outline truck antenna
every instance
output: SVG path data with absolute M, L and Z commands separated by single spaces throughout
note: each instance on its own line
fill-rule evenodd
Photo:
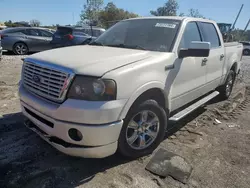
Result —
M 231 29 L 232 31 L 234 29 L 237 21 L 239 17 L 244 6 L 244 4 L 242 4 L 240 9 L 234 22 Z
M 246 31 L 250 23 L 250 19 L 249 19 L 245 27 L 244 32 Z

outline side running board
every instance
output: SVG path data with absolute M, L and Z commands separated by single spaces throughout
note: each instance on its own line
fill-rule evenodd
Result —
M 168 119 L 171 121 L 178 121 L 196 109 L 204 104 L 218 95 L 219 95 L 219 92 L 218 91 L 214 91 L 214 92 L 205 97 L 200 100 L 189 106 L 183 110 L 179 112 L 173 116 Z

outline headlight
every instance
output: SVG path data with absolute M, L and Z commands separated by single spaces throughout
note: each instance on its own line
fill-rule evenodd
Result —
M 116 85 L 115 81 L 112 80 L 100 79 L 92 77 L 80 76 L 76 76 L 71 86 L 68 94 L 68 98 L 75 99 L 87 100 L 92 101 L 104 101 L 115 100 L 116 96 Z

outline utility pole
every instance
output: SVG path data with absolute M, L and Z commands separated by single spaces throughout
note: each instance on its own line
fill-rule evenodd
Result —
M 244 33 L 247 29 L 250 23 L 250 18 L 246 25 L 244 31 Z
M 73 25 L 74 27 L 75 23 L 74 12 L 72 12 Z
M 241 12 L 244 6 L 244 5 L 243 3 L 240 9 L 234 22 L 231 29 L 232 31 L 235 27 L 235 26 L 240 14 L 241 14 Z
M 225 39 L 226 42 L 233 41 L 234 36 L 230 33 L 235 29 L 235 27 L 236 23 L 239 17 L 244 6 L 244 4 L 242 4 L 240 9 L 234 22 L 232 26 L 227 33 L 226 40 Z

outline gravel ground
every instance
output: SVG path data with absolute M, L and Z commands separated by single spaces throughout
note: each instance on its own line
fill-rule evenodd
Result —
M 243 102 L 243 96 L 237 95 L 228 101 L 219 102 L 215 100 L 210 103 L 205 107 L 200 108 L 177 124 L 169 124 L 170 129 L 165 137 L 169 137 L 160 146 L 183 157 L 192 165 L 193 169 L 189 182 L 185 185 L 171 178 L 162 179 L 144 170 L 147 163 L 150 159 L 150 156 L 132 161 L 123 160 L 118 154 L 104 159 L 86 159 L 70 157 L 60 153 L 46 143 L 35 134 L 23 126 L 23 117 L 20 112 L 17 90 L 17 86 L 20 76 L 22 61 L 20 56 L 4 55 L 3 59 L 0 63 L 0 188 L 11 187 L 15 188 L 22 187 L 27 188 L 40 187 L 45 188 L 56 187 L 65 188 L 82 187 L 90 188 L 94 187 L 113 188 L 121 188 L 125 187 L 134 188 L 149 188 L 166 187 L 175 188 L 179 187 L 186 188 L 202 187 L 220 188 L 224 187 L 231 188 L 237 187 L 244 188 L 248 188 L 250 183 L 250 130 L 249 123 L 250 119 L 249 115 L 250 107 L 249 89 L 247 89 L 247 95 Z M 238 85 L 242 82 L 248 84 L 250 81 L 250 57 L 244 57 L 243 70 L 241 73 Z M 232 110 L 231 106 L 236 106 L 240 104 L 236 109 Z M 221 123 L 216 123 L 214 119 L 218 119 Z

